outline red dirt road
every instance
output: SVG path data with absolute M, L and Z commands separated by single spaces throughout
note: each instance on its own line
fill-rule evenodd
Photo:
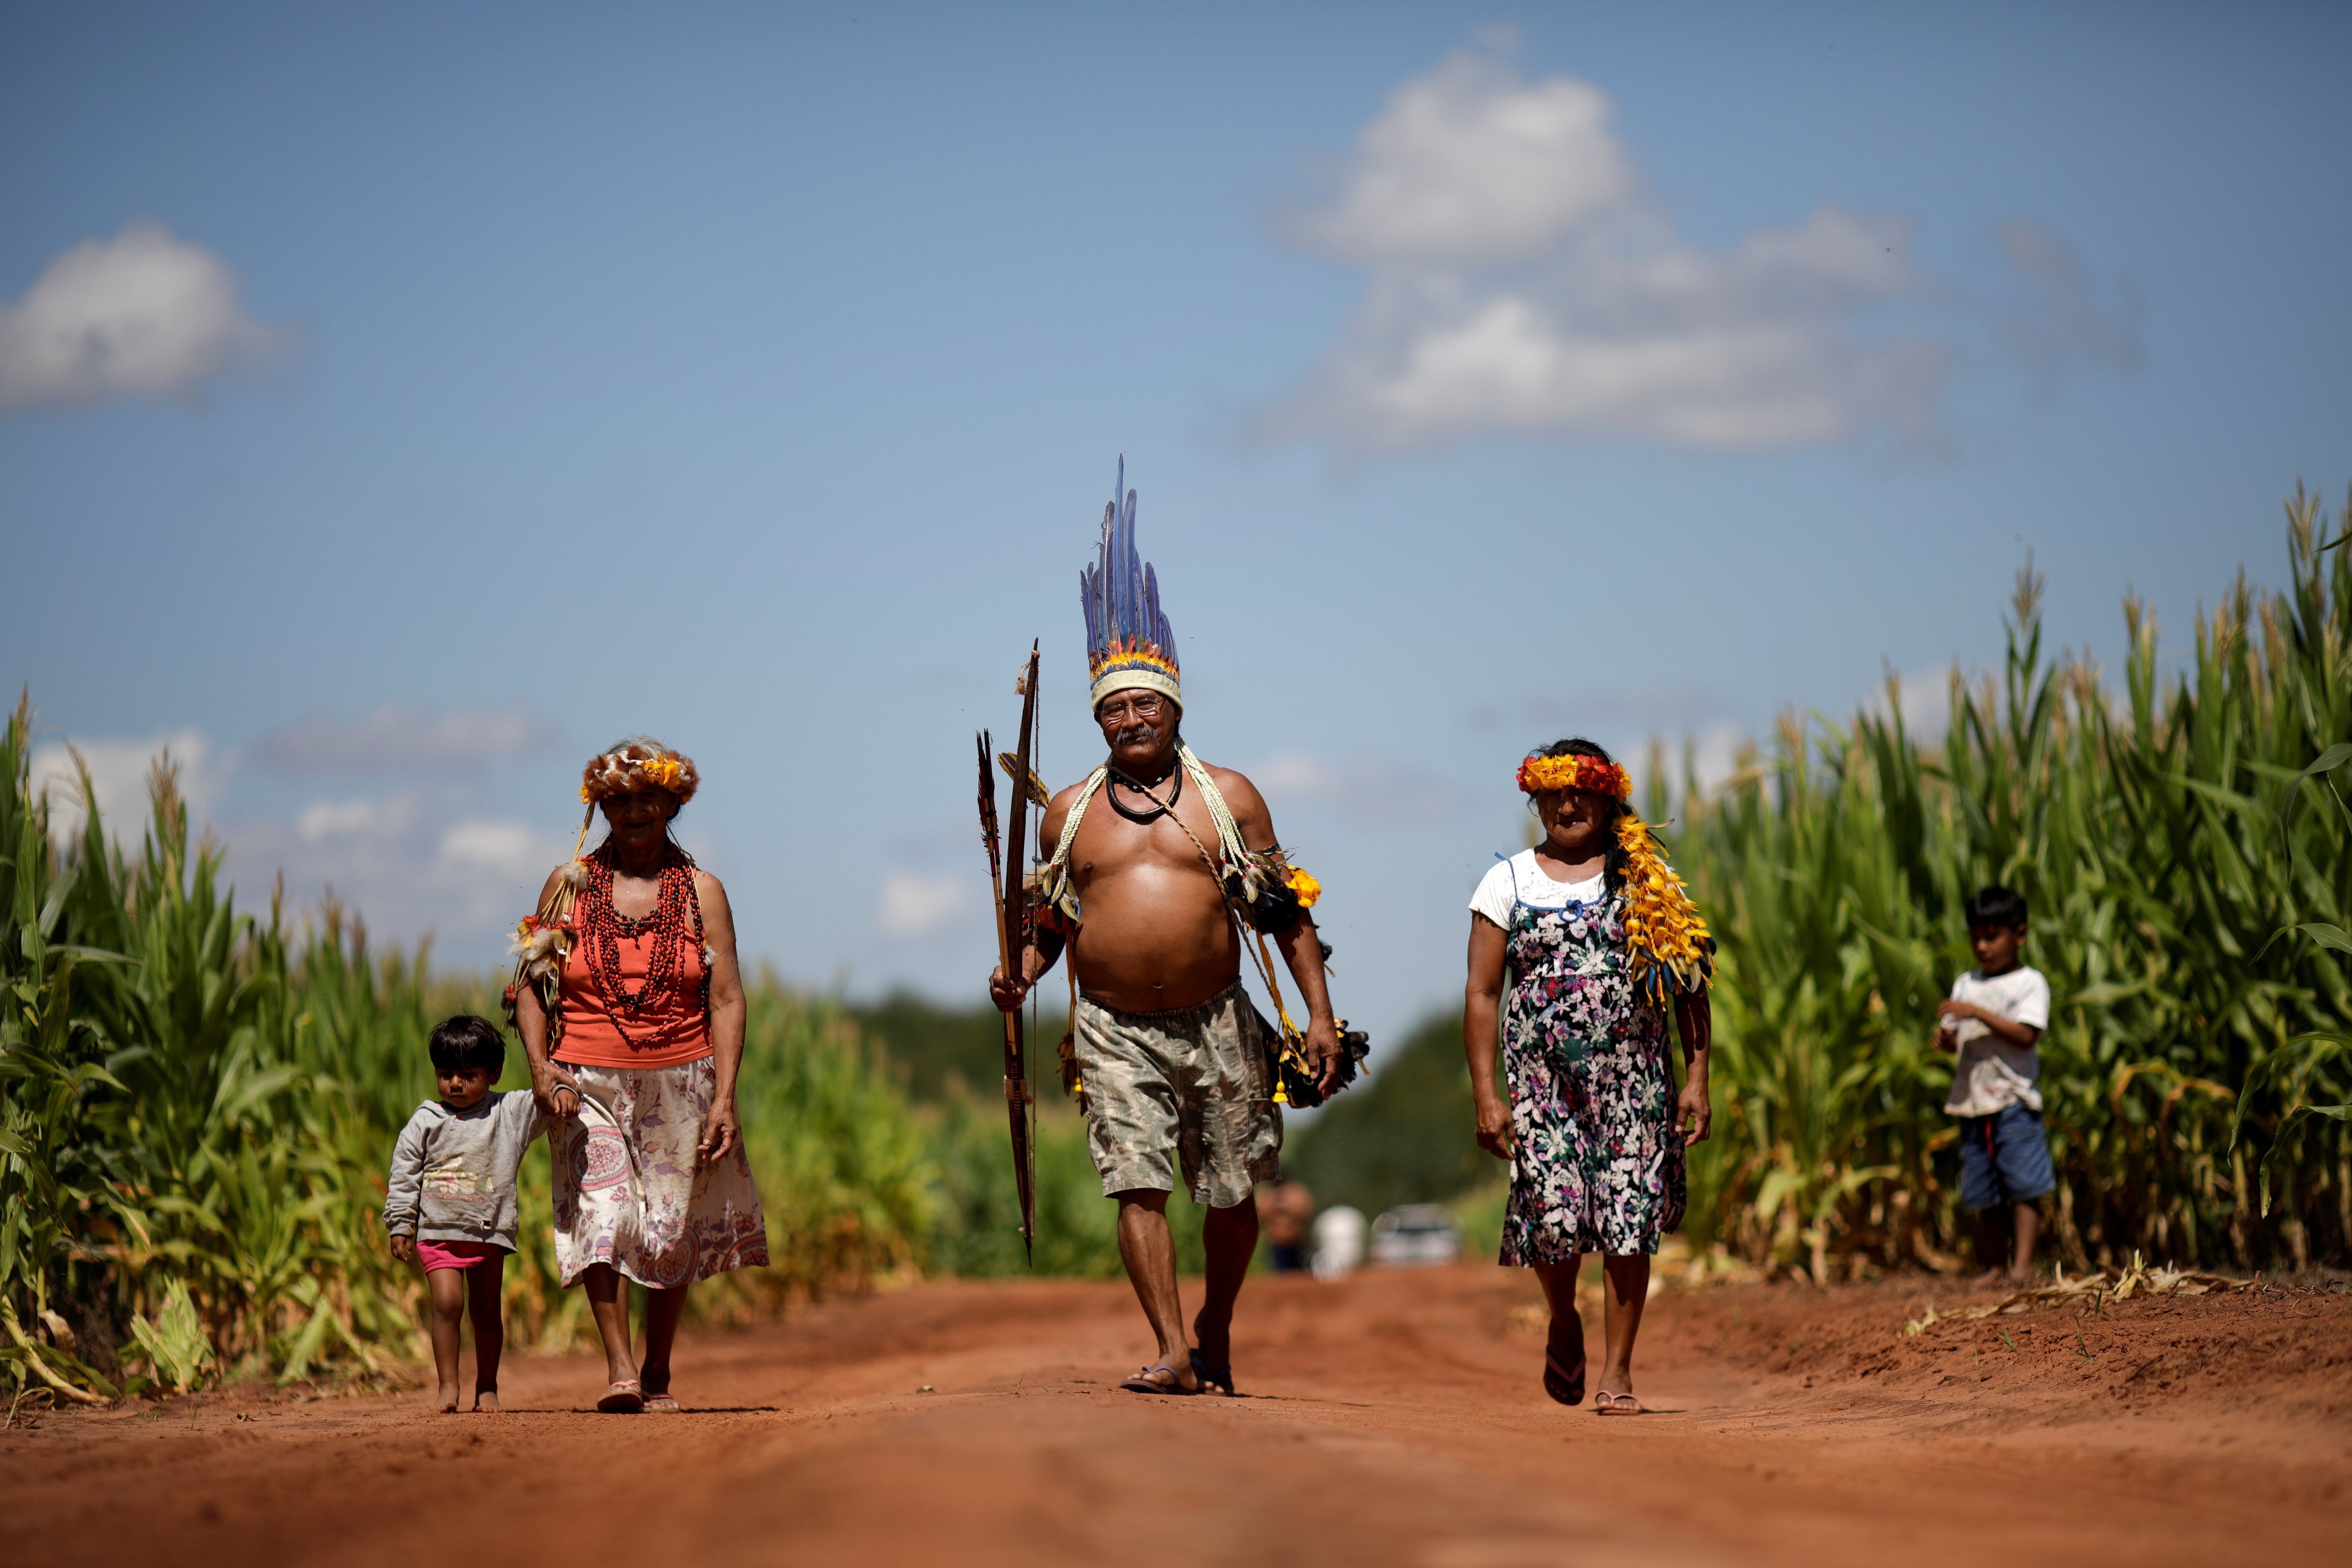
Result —
M 1248 1399 L 1145 1399 L 1111 1387 L 1146 1350 L 1134 1301 L 1121 1283 L 946 1283 L 811 1310 L 773 1329 L 692 1338 L 680 1348 L 678 1390 L 696 1414 L 629 1419 L 583 1414 L 599 1366 L 580 1358 L 509 1361 L 503 1416 L 432 1416 L 419 1394 L 298 1401 L 238 1392 L 162 1409 L 46 1414 L 0 1436 L 0 1536 L 8 1563 L 614 1563 L 1425 1564 L 1434 1568 L 1622 1563 L 2201 1563 L 2276 1552 L 2291 1561 L 2342 1561 L 2352 1459 L 2352 1296 L 2292 1290 L 2120 1303 L 2088 1318 L 2065 1309 L 1902 1331 L 1930 1299 L 1948 1312 L 1963 1300 L 1949 1285 L 1918 1280 L 1819 1291 L 1781 1285 L 1664 1293 L 1652 1303 L 1638 1386 L 1658 1413 L 1628 1420 L 1563 1410 L 1542 1397 L 1536 1290 L 1525 1274 L 1471 1265 L 1321 1285 L 1298 1278 L 1254 1280 L 1243 1301 L 1236 1371 Z

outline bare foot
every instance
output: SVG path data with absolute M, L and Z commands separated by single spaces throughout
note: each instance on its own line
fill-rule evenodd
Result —
M 436 1414 L 457 1414 L 459 1404 L 459 1395 L 455 1386 L 444 1386 L 440 1391 L 436 1405 Z
M 475 1398 L 474 1411 L 484 1413 L 499 1413 L 501 1408 L 497 1391 L 493 1389 L 478 1389 Z
M 1988 1268 L 1971 1281 L 1972 1287 L 1982 1288 L 2006 1282 L 2009 1278 L 2005 1270 L 2000 1268 Z

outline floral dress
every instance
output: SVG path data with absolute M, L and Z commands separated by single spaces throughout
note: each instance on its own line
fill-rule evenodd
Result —
M 1501 1032 L 1516 1145 L 1499 1261 L 1504 1265 L 1567 1262 L 1580 1253 L 1655 1254 L 1663 1235 L 1679 1226 L 1687 1202 L 1683 1142 L 1668 1057 L 1664 1011 L 1637 999 L 1629 974 L 1621 896 L 1541 909 L 1517 897 L 1507 936 L 1507 978 Z

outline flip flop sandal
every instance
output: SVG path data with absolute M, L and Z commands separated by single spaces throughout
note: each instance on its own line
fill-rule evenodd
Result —
M 1211 1366 L 1196 1349 L 1188 1352 L 1192 1369 L 1203 1393 L 1214 1388 L 1227 1397 L 1238 1397 L 1229 1362 L 1221 1365 Z
M 1595 1395 L 1595 1414 L 1601 1415 L 1636 1415 L 1646 1413 L 1636 1396 L 1631 1394 L 1620 1394 L 1598 1389 Z
M 1578 1335 L 1578 1352 L 1572 1367 L 1562 1362 L 1555 1346 L 1557 1340 L 1548 1336 L 1542 1386 L 1547 1394 L 1556 1402 L 1570 1407 L 1580 1405 L 1584 1397 L 1587 1366 L 1581 1345 L 1580 1323 Z
M 1548 1348 L 1546 1354 L 1542 1385 L 1548 1395 L 1557 1403 L 1571 1407 L 1580 1405 L 1583 1399 L 1586 1369 L 1581 1358 L 1573 1370 L 1564 1366 Z
M 1149 1394 L 1167 1396 L 1192 1396 L 1200 1394 L 1199 1388 L 1186 1388 L 1177 1380 L 1180 1375 L 1171 1364 L 1165 1361 L 1140 1368 L 1138 1373 L 1124 1381 L 1118 1386 L 1123 1390 Z M 1162 1384 L 1151 1375 L 1156 1373 L 1167 1373 L 1170 1382 Z
M 635 1378 L 613 1382 L 594 1407 L 601 1413 L 636 1414 L 646 1406 L 639 1381 Z
M 673 1414 L 683 1413 L 685 1408 L 672 1394 L 661 1393 L 644 1396 L 642 1412 L 651 1414 Z

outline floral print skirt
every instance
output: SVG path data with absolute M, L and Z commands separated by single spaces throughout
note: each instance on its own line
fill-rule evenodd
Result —
M 1613 898 L 1596 904 L 1546 910 L 1518 905 L 1507 941 L 1512 975 L 1502 1019 L 1503 1052 L 1516 1143 L 1499 1261 L 1507 1266 L 1567 1262 L 1587 1251 L 1616 1256 L 1656 1253 L 1664 1235 L 1680 1226 L 1686 1202 L 1684 1150 L 1667 1053 L 1668 1028 L 1663 1010 L 1640 999 L 1627 974 L 1622 903 Z
M 580 1116 L 553 1122 L 551 1132 L 556 1251 L 562 1282 L 570 1286 L 590 1265 L 607 1263 L 630 1280 L 656 1289 L 676 1288 L 728 1270 L 768 1263 L 763 1210 L 741 1143 L 714 1163 L 698 1169 L 696 1146 L 716 1092 L 715 1063 L 708 1058 L 666 1068 L 631 1068 L 556 1064 L 582 1087 Z

